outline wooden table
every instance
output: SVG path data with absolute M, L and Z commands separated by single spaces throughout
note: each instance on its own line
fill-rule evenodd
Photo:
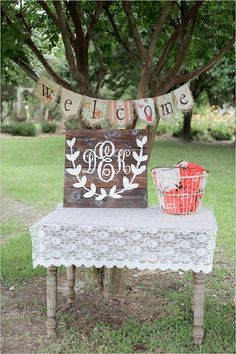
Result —
M 63 265 L 67 267 L 67 299 L 70 303 L 74 301 L 75 267 L 83 266 L 90 267 L 94 266 L 98 268 L 104 266 L 109 268 L 116 266 L 120 268 L 157 270 L 186 271 L 191 271 L 193 275 L 193 338 L 195 344 L 201 344 L 204 333 L 203 327 L 204 311 L 205 279 L 207 274 L 212 271 L 217 227 L 216 221 L 212 210 L 208 208 L 202 208 L 198 214 L 181 216 L 163 214 L 156 206 L 143 209 L 117 209 L 64 208 L 60 205 L 51 213 L 31 227 L 33 266 L 35 267 L 39 265 L 47 267 L 47 330 L 49 336 L 56 336 L 57 280 L 57 267 Z

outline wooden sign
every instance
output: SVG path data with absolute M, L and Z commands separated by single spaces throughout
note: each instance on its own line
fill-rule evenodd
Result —
M 147 130 L 98 130 L 79 129 L 75 130 L 67 130 L 66 139 L 65 172 L 64 195 L 64 207 L 78 207 L 109 208 L 113 207 L 122 208 L 142 208 L 147 207 Z

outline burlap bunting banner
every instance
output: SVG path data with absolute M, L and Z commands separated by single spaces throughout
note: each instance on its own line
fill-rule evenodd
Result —
M 45 77 L 44 76 L 40 76 L 39 81 L 38 79 L 37 85 L 34 91 L 34 96 L 39 99 L 42 103 L 46 104 L 50 104 L 55 102 L 57 100 L 60 93 L 60 91 L 61 87 L 55 83 L 51 81 Z
M 85 96 L 84 99 L 82 113 L 82 120 L 91 127 L 99 126 L 101 123 L 105 121 L 106 117 L 107 105 L 107 101 L 105 100 L 96 99 Z
M 182 111 L 186 111 L 186 112 L 191 110 L 193 106 L 194 102 L 191 91 L 188 84 L 186 84 L 173 91 L 174 96 L 175 98 L 177 110 L 178 109 Z
M 81 95 L 71 91 L 64 88 L 61 89 L 60 102 L 60 106 L 61 110 L 64 115 L 64 116 L 68 117 L 76 115 L 81 107 L 81 106 L 83 102 L 84 96 Z
M 127 100 L 125 101 L 120 101 L 122 100 L 116 101 L 117 100 L 113 101 L 109 101 L 108 105 L 109 107 L 108 114 L 108 118 L 110 121 L 113 127 L 119 127 L 124 128 L 130 125 L 131 125 L 132 122 L 134 118 L 133 106 L 132 101 Z
M 170 119 L 174 117 L 174 111 L 173 98 L 172 93 L 169 93 L 164 95 L 156 97 L 157 106 L 160 117 L 160 118 L 165 119 Z
M 154 99 L 152 98 L 145 98 L 143 99 L 135 100 L 135 106 L 138 116 L 140 119 L 145 121 L 149 124 L 153 124 L 155 122 L 156 116 L 155 110 Z
M 170 119 L 174 117 L 174 108 L 184 112 L 192 109 L 194 102 L 192 94 L 188 83 L 183 85 L 174 91 L 164 95 L 152 98 L 144 98 L 132 101 L 130 100 L 103 100 L 80 95 L 76 93 L 61 87 L 44 76 L 41 76 L 38 81 L 35 89 L 34 94 L 42 103 L 49 104 L 56 102 L 60 104 L 61 111 L 65 117 L 75 116 L 78 113 L 82 105 L 82 120 L 91 127 L 99 126 L 107 120 L 110 122 L 113 127 L 122 128 L 130 126 L 134 119 L 134 107 L 139 118 L 149 124 L 154 124 L 156 120 L 156 115 L 155 104 L 161 119 Z

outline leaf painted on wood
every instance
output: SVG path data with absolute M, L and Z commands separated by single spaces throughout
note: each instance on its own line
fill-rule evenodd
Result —
M 124 188 L 128 187 L 130 183 L 127 177 L 125 175 L 123 178 L 123 184 Z
M 126 189 L 129 190 L 134 190 L 132 189 L 138 188 L 139 184 L 137 183 L 132 183 L 134 184 L 129 184 Z
M 145 136 L 140 140 L 137 138 L 136 140 L 137 146 L 141 148 L 146 144 L 147 140 L 147 136 Z
M 145 145 L 147 141 L 147 136 L 144 136 L 142 139 L 142 145 Z
M 148 155 L 144 155 L 140 157 L 140 162 L 142 162 L 147 161 L 148 157 Z
M 66 158 L 70 161 L 75 161 L 78 157 L 80 153 L 81 152 L 77 151 L 73 154 L 71 156 L 70 154 L 66 154 Z
M 68 140 L 66 141 L 68 146 L 71 147 L 73 147 L 75 143 L 76 139 L 75 137 L 70 140 Z
M 139 161 L 139 156 L 134 150 L 132 154 L 134 158 L 136 161 Z
M 75 188 L 79 188 L 84 187 L 87 181 L 87 180 L 86 176 L 83 176 L 79 182 L 73 184 L 73 185 Z
M 96 192 L 96 187 L 94 183 L 90 183 L 92 184 L 90 186 L 91 190 L 87 192 L 82 196 L 85 198 L 89 198 L 93 197 Z
M 119 199 L 122 197 L 120 195 L 115 193 L 116 189 L 116 188 L 115 184 L 111 189 L 109 193 L 109 197 L 110 196 L 115 199 Z
M 141 167 L 137 169 L 136 174 L 137 175 L 141 174 L 146 170 L 146 166 L 144 165 L 145 166 L 141 166 Z
M 79 167 L 74 168 L 70 168 L 66 169 L 67 173 L 69 173 L 71 175 L 78 175 L 80 173 L 81 169 L 81 165 L 77 166 Z
M 109 195 L 111 195 L 111 194 L 115 193 L 116 189 L 116 188 L 115 184 L 110 190 Z
M 92 192 L 95 193 L 96 191 L 96 187 L 94 183 L 91 183 L 90 187 Z
M 120 199 L 121 197 L 121 195 L 117 194 L 110 194 L 111 197 L 115 199 Z
M 134 176 L 136 173 L 136 169 L 137 169 L 135 165 L 133 164 L 131 164 L 131 170 Z
M 97 197 L 96 196 L 96 200 L 100 201 L 104 199 L 107 195 L 106 190 L 103 188 L 100 189 L 101 194 Z
M 102 195 L 106 196 L 107 194 L 105 189 L 103 188 L 102 187 L 100 191 Z
M 142 141 L 137 138 L 136 141 L 138 147 L 142 148 L 143 144 L 142 145 Z

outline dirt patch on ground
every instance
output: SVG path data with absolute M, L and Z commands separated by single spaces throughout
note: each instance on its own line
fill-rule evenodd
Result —
M 90 335 L 98 323 L 102 322 L 110 325 L 114 328 L 120 327 L 124 322 L 133 318 L 142 321 L 157 319 L 161 317 L 170 315 L 166 306 L 169 301 L 163 292 L 160 283 L 167 288 L 172 288 L 176 291 L 181 291 L 183 287 L 189 285 L 182 278 L 181 274 L 154 272 L 130 270 L 126 270 L 127 282 L 127 286 L 123 296 L 108 298 L 104 296 L 102 291 L 88 292 L 80 288 L 85 279 L 85 271 L 82 267 L 76 270 L 76 278 L 77 280 L 75 301 L 71 307 L 66 306 L 66 279 L 64 273 L 59 273 L 58 292 L 58 331 L 60 336 L 61 328 L 68 327 L 76 328 L 86 335 Z M 2 353 L 30 353 L 37 352 L 41 342 L 45 339 L 46 333 L 46 277 L 38 277 L 29 280 L 12 291 L 6 288 L 2 288 Z

